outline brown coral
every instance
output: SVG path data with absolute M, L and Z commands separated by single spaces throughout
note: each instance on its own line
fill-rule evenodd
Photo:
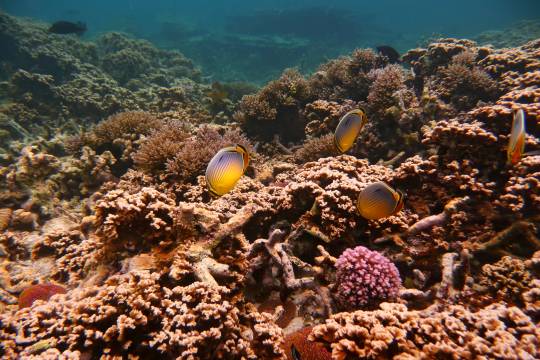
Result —
M 185 141 L 191 134 L 189 125 L 185 122 L 177 120 L 171 120 L 161 127 L 155 130 L 142 143 L 138 151 L 133 156 L 134 164 L 139 168 L 152 173 L 157 173 L 164 170 L 168 160 L 172 159 L 183 150 L 181 149 L 186 146 Z
M 228 289 L 221 287 L 212 287 L 199 282 L 185 287 L 170 287 L 162 283 L 158 274 L 145 272 L 138 272 L 110 278 L 105 286 L 74 290 L 65 297 L 58 297 L 46 304 L 39 305 L 2 316 L 2 326 L 0 336 L 4 345 L 2 355 L 7 358 L 15 358 L 19 355 L 23 356 L 38 342 L 49 341 L 50 348 L 72 352 L 77 351 L 88 353 L 93 356 L 122 357 L 132 356 L 189 359 L 232 359 L 245 358 L 254 359 L 259 356 L 268 359 L 276 359 L 283 355 L 280 345 L 282 338 L 281 330 L 269 322 L 269 317 L 257 313 L 252 310 L 238 308 L 227 299 Z M 23 337 L 18 337 L 18 328 L 25 329 Z M 77 316 L 72 316 L 75 311 Z
M 253 155 L 253 149 L 249 140 L 238 130 L 233 130 L 226 128 L 221 132 L 216 128 L 208 125 L 204 125 L 197 130 L 195 136 L 185 140 L 171 159 L 166 162 L 166 175 L 173 179 L 185 182 L 192 182 L 198 176 L 203 174 L 209 162 L 212 158 L 221 148 L 238 144 L 244 146 Z
M 164 241 L 172 241 L 174 232 L 173 227 L 173 215 L 175 208 L 175 200 L 171 196 L 151 187 L 136 187 L 131 189 L 120 186 L 119 188 L 109 191 L 95 204 L 95 219 L 96 233 L 110 245 L 114 248 L 128 249 L 140 251 L 140 246 L 146 247 Z
M 305 122 L 300 116 L 300 111 L 303 105 L 308 101 L 310 97 L 308 84 L 301 74 L 294 70 L 286 70 L 279 79 L 271 82 L 259 91 L 257 94 L 244 96 L 238 107 L 238 111 L 235 114 L 235 118 L 241 122 L 243 128 L 249 136 L 269 140 L 276 134 L 286 141 L 298 140 L 304 138 L 304 130 Z
M 470 311 L 458 304 L 443 308 L 435 306 L 421 311 L 412 311 L 399 304 L 382 303 L 380 310 L 336 314 L 324 324 L 314 328 L 310 337 L 311 340 L 326 342 L 332 348 L 332 356 L 337 359 L 354 358 L 410 358 L 425 359 L 446 357 L 464 359 L 474 359 L 479 357 L 512 359 L 525 358 L 535 358 L 539 356 L 540 331 L 527 315 L 515 307 L 507 307 L 503 304 L 495 304 L 475 312 Z

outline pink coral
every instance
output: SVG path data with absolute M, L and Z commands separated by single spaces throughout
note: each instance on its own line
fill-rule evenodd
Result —
M 362 246 L 359 246 L 353 249 L 348 249 L 343 252 L 336 262 L 337 274 L 337 295 L 340 302 L 347 307 L 358 307 L 366 305 L 375 301 L 395 298 L 401 285 L 401 281 L 399 273 L 395 265 L 382 255 L 376 251 L 372 251 Z

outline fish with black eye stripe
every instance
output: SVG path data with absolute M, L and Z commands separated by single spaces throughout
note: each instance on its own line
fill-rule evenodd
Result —
M 237 182 L 245 172 L 249 164 L 250 159 L 248 151 L 244 146 L 237 144 L 237 145 L 226 147 L 218 151 L 208 164 L 205 176 L 208 189 L 211 195 L 216 196 L 221 196 L 232 190 Z

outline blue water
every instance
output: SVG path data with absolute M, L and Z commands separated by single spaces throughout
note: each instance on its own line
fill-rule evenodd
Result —
M 409 1 L 389 0 L 367 1 L 342 0 L 330 1 L 315 0 L 307 1 L 264 0 L 256 1 L 241 0 L 219 1 L 215 0 L 183 1 L 165 0 L 147 1 L 139 0 L 91 1 L 69 0 L 0 0 L 0 8 L 11 14 L 35 18 L 47 22 L 59 20 L 85 21 L 89 27 L 85 37 L 90 39 L 108 31 L 122 31 L 151 41 L 159 47 L 179 49 L 201 66 L 206 74 L 226 80 L 242 80 L 265 81 L 279 74 L 283 68 L 297 66 L 302 71 L 309 71 L 326 59 L 350 52 L 354 48 L 389 44 L 401 52 L 417 46 L 426 39 L 439 36 L 469 38 L 488 30 L 500 30 L 526 19 L 540 19 L 540 0 L 479 0 L 437 1 L 427 0 Z M 286 49 L 266 44 L 267 41 L 275 41 L 289 42 Z M 243 36 L 239 41 L 227 36 L 231 34 Z M 255 36 L 247 40 L 245 36 Z

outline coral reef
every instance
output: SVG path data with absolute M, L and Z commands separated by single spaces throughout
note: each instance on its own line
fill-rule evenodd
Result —
M 323 64 L 309 77 L 291 69 L 257 91 L 243 84 L 203 83 L 200 73 L 185 56 L 118 33 L 101 34 L 93 41 L 47 33 L 46 26 L 0 13 L 0 300 L 0 356 L 8 359 L 31 358 L 291 359 L 293 345 L 302 358 L 504 358 L 538 358 L 540 309 L 540 155 L 540 40 L 536 40 L 511 48 L 494 48 L 463 39 L 439 39 L 404 54 L 403 63 L 392 64 L 370 49 L 361 49 Z M 233 190 L 218 198 L 210 195 L 203 175 L 209 160 L 221 148 L 238 143 L 248 148 L 252 162 Z M 403 210 L 385 219 L 367 220 L 359 215 L 356 202 L 363 188 L 382 180 L 405 195 Z M 369 119 L 351 150 L 338 156 L 332 135 L 342 115 L 361 106 Z M 513 113 L 521 108 L 526 114 L 526 152 L 517 164 L 507 165 L 506 153 Z M 67 291 L 18 308 L 17 299 L 29 287 L 55 283 Z M 254 36 L 252 47 L 280 40 Z M 280 45 L 292 51 L 303 46 L 293 39 Z

